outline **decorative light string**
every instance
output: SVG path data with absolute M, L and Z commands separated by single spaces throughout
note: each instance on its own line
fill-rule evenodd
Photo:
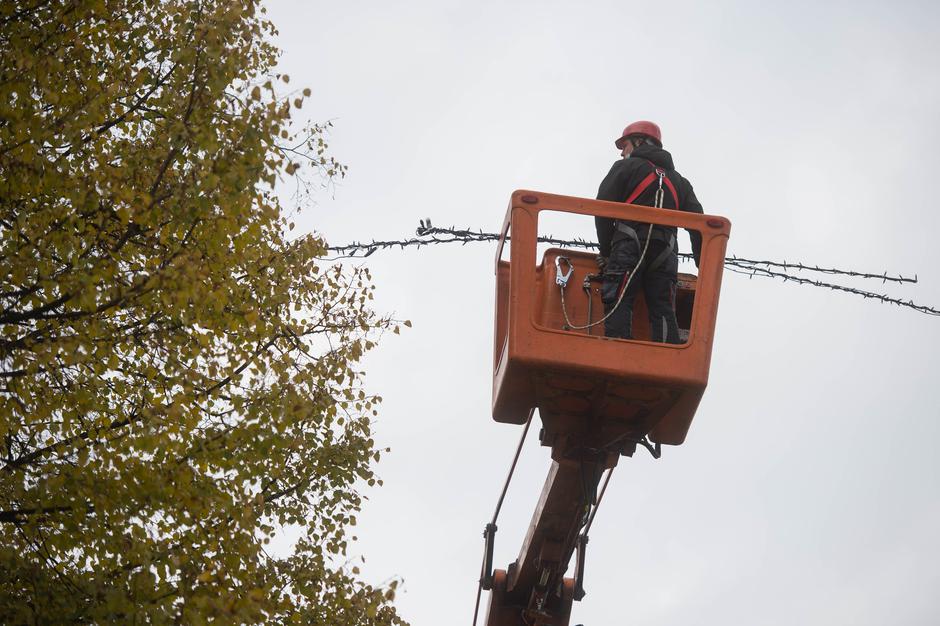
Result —
M 750 259 L 731 255 L 725 259 L 724 264 L 729 271 L 745 275 L 776 279 L 797 284 L 839 291 L 911 309 L 927 315 L 940 316 L 940 309 L 884 294 L 798 276 L 791 272 L 807 272 L 843 276 L 859 279 L 879 280 L 883 283 L 919 283 L 916 273 L 913 277 L 900 274 L 894 275 L 886 272 L 876 273 L 820 266 L 809 263 Z M 374 240 L 368 243 L 355 241 L 345 245 L 329 246 L 330 251 L 339 255 L 328 260 L 337 260 L 345 258 L 365 258 L 380 250 L 405 248 L 457 243 L 462 245 L 481 242 L 494 242 L 500 240 L 500 234 L 480 230 L 436 227 L 431 225 L 430 219 L 422 219 L 416 231 L 416 236 L 399 240 Z M 568 248 L 597 249 L 598 243 L 579 238 L 562 239 L 549 236 L 538 237 L 539 242 Z M 693 260 L 690 253 L 678 253 L 681 260 L 688 261 Z

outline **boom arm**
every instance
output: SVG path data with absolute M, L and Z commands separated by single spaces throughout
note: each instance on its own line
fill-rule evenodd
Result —
M 597 486 L 604 470 L 616 464 L 619 454 L 601 454 L 594 450 L 572 450 L 553 461 L 518 558 L 505 570 L 495 570 L 492 579 L 490 602 L 487 614 L 486 626 L 568 626 L 573 599 L 582 597 L 583 558 L 579 558 L 580 567 L 576 569 L 574 578 L 564 578 L 575 549 L 583 550 L 586 541 L 579 541 L 579 536 L 596 501 Z

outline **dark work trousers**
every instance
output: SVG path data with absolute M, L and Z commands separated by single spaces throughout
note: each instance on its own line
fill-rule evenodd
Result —
M 601 293 L 606 315 L 614 306 L 631 273 L 634 275 L 618 308 L 605 322 L 605 336 L 631 339 L 633 305 L 638 291 L 642 287 L 649 313 L 651 339 L 655 342 L 680 343 L 676 316 L 674 308 L 678 265 L 678 255 L 675 249 L 664 255 L 668 243 L 654 236 L 650 242 L 641 266 L 637 267 L 643 243 L 620 232 L 616 232 L 612 241 L 611 252 L 603 277 Z M 650 267 L 657 259 L 662 259 L 657 265 Z

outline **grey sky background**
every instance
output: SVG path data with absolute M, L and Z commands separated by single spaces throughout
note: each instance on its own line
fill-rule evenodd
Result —
M 708 212 L 732 220 L 729 254 L 918 275 L 921 283 L 911 288 L 851 283 L 940 307 L 940 209 L 934 199 L 940 137 L 940 8 L 930 2 L 667 2 L 307 2 L 280 0 L 268 3 L 292 86 L 314 90 L 303 116 L 334 121 L 330 151 L 350 168 L 348 178 L 304 211 L 300 227 L 324 233 L 331 243 L 408 237 L 424 216 L 439 224 L 498 230 L 514 188 L 592 197 L 618 153 L 611 144 L 628 121 L 652 118 L 663 127 L 664 141 Z M 940 623 L 940 319 L 844 294 L 725 273 L 708 391 L 686 442 L 655 461 L 642 454 L 620 461 L 590 536 L 584 601 L 575 604 L 572 624 L 928 625 Z M 367 259 L 378 287 L 376 308 L 412 320 L 415 327 L 399 337 L 388 335 L 366 362 L 369 388 L 386 399 L 377 424 L 379 444 L 393 448 L 378 467 L 386 486 L 370 491 L 351 553 L 366 555 L 365 576 L 375 584 L 401 575 L 400 612 L 416 626 L 470 623 L 485 523 L 491 515 L 521 428 L 491 421 L 494 245 L 476 244 L 378 253 Z M 495 561 L 502 568 L 515 559 L 551 460 L 531 433 L 499 523 Z M 595 238 L 591 221 L 560 222 L 551 234 Z

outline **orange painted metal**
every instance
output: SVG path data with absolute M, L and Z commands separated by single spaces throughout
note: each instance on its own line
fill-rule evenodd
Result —
M 519 190 L 512 195 L 497 254 L 493 402 L 493 416 L 497 421 L 523 424 L 533 408 L 538 408 L 542 422 L 541 443 L 552 448 L 553 462 L 517 560 L 505 570 L 495 570 L 486 626 L 568 626 L 573 598 L 583 596 L 583 570 L 574 572 L 579 581 L 564 576 L 594 499 L 602 471 L 616 465 L 621 454 L 632 455 L 640 438 L 648 435 L 653 442 L 677 445 L 683 443 L 707 382 L 725 250 L 731 227 L 726 218 Z M 678 345 L 650 343 L 645 302 L 640 294 L 634 306 L 633 341 L 603 337 L 603 324 L 584 330 L 570 329 L 562 311 L 561 293 L 555 281 L 557 259 L 563 255 L 573 270 L 564 293 L 570 325 L 584 325 L 604 317 L 598 282 L 586 279 L 597 272 L 593 254 L 554 248 L 545 251 L 538 266 L 536 260 L 539 214 L 548 210 L 696 229 L 703 235 L 699 276 L 679 274 L 676 308 L 679 326 L 686 331 L 687 341 Z M 508 239 L 510 260 L 501 259 Z
M 561 587 L 561 595 L 553 597 L 550 604 L 541 611 L 534 613 L 515 603 L 507 592 L 506 587 L 509 578 L 506 570 L 496 569 L 494 573 L 494 584 L 489 597 L 489 603 L 486 615 L 486 626 L 570 626 L 570 616 L 574 594 L 574 581 L 571 577 L 563 579 Z
M 683 443 L 707 383 L 725 251 L 731 226 L 727 218 L 528 191 L 516 191 L 512 196 L 502 232 L 496 263 L 496 312 L 493 391 L 493 418 L 502 422 L 523 424 L 531 408 L 538 407 L 543 424 L 542 444 L 552 446 L 555 460 L 566 457 L 572 448 L 588 446 L 610 452 L 622 447 L 623 453 L 632 453 L 631 441 L 648 435 L 653 442 L 676 445 Z M 546 251 L 540 265 L 535 265 L 539 214 L 547 210 L 695 229 L 702 234 L 702 252 L 698 277 L 681 275 L 678 303 L 679 319 L 688 329 L 687 343 L 674 345 L 648 342 L 645 306 L 640 295 L 634 309 L 634 340 L 603 338 L 603 325 L 596 326 L 592 333 L 565 329 L 558 286 L 555 282 L 555 259 L 560 253 L 569 258 L 575 270 L 564 293 L 572 324 L 586 324 L 588 299 L 581 287 L 585 275 L 596 271 L 592 254 L 554 249 Z M 592 292 L 594 322 L 604 316 L 595 282 Z M 509 235 L 509 260 L 501 259 Z

